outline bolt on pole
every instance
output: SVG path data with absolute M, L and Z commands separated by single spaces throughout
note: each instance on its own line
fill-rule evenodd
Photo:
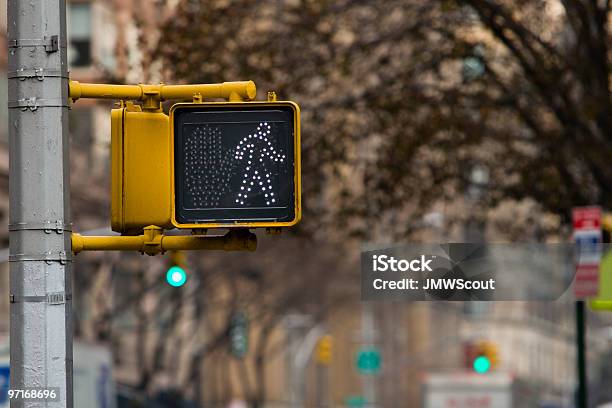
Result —
M 8 0 L 8 91 L 10 154 L 10 213 L 9 218 L 10 256 L 10 380 L 12 389 L 56 389 L 57 400 L 44 402 L 12 401 L 11 408 L 31 407 L 38 406 L 72 408 L 72 350 L 71 231 L 69 201 L 68 118 L 68 79 L 66 47 L 66 0 L 40 0 L 33 2 Z

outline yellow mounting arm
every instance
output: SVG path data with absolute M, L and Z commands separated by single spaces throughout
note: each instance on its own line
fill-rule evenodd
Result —
M 159 111 L 163 100 L 226 99 L 230 101 L 253 100 L 256 95 L 256 87 L 254 81 L 227 82 L 215 84 L 175 85 L 166 85 L 162 84 L 152 85 L 143 84 L 133 85 L 87 84 L 76 81 L 69 81 L 69 96 L 74 101 L 83 98 L 129 100 L 139 100 L 143 102 L 143 110 L 148 111 Z M 169 250 L 216 250 L 239 251 L 243 250 L 254 251 L 257 245 L 256 235 L 246 230 L 233 230 L 222 236 L 206 236 L 202 235 L 188 236 L 180 236 L 164 235 L 162 228 L 155 226 L 144 227 L 143 235 L 133 236 L 84 236 L 77 233 L 72 233 L 72 251 L 76 254 L 83 251 L 125 250 L 133 250 L 152 255 L 163 253 Z
M 137 251 L 151 255 L 160 254 L 170 250 L 198 250 L 255 251 L 257 244 L 256 235 L 246 230 L 233 230 L 222 236 L 180 236 L 164 235 L 161 228 L 154 226 L 144 227 L 144 234 L 137 236 L 86 236 L 76 233 L 72 233 L 72 250 L 74 254 L 84 251 L 93 251 L 116 250 Z
M 223 98 L 231 101 L 252 100 L 256 95 L 256 84 L 252 81 L 242 81 L 211 84 L 177 85 L 153 84 L 123 85 L 101 84 L 88 84 L 70 80 L 70 97 L 74 102 L 80 98 L 106 99 L 129 100 L 138 100 L 143 101 L 143 109 L 159 109 L 161 100 L 191 100 L 196 96 L 204 99 Z

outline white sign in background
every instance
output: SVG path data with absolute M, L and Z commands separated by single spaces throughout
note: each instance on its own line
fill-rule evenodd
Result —
M 424 383 L 424 408 L 515 408 L 513 397 L 513 381 L 510 375 L 503 373 L 491 373 L 484 376 L 471 373 L 437 373 L 428 375 Z

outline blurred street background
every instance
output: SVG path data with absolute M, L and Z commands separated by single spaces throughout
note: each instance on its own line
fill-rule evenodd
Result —
M 260 100 L 272 89 L 284 100 L 295 100 L 302 109 L 303 222 L 281 235 L 259 234 L 259 249 L 253 253 L 199 252 L 152 257 L 129 253 L 80 253 L 74 262 L 75 406 L 79 408 L 166 407 L 422 407 L 426 408 L 511 407 L 567 408 L 576 406 L 575 306 L 573 302 L 360 302 L 360 251 L 364 244 L 467 242 L 566 243 L 572 240 L 571 209 L 593 204 L 612 211 L 612 130 L 610 1 L 606 0 L 77 0 L 68 2 L 70 79 L 86 82 L 129 83 L 201 83 L 254 79 Z M 75 231 L 110 231 L 110 104 L 83 99 L 70 110 L 72 212 Z M 0 57 L 0 239 L 0 391 L 8 358 L 8 135 L 6 53 Z M 587 359 L 590 407 L 612 405 L 612 313 L 587 311 Z M 187 283 L 177 288 L 166 283 L 166 270 L 180 262 L 187 274 Z M 1 1 L 2 41 L 6 49 L 6 3 Z M 485 349 L 488 366 L 478 366 L 474 349 Z

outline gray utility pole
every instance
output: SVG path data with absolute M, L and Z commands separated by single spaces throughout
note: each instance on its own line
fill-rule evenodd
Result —
M 33 407 L 72 408 L 72 350 L 71 235 L 69 201 L 68 118 L 68 86 L 66 22 L 66 0 L 38 0 L 34 1 L 8 0 L 8 91 L 10 154 L 10 256 L 10 343 L 11 389 L 56 388 L 60 397 L 54 402 L 12 401 L 11 407 Z

